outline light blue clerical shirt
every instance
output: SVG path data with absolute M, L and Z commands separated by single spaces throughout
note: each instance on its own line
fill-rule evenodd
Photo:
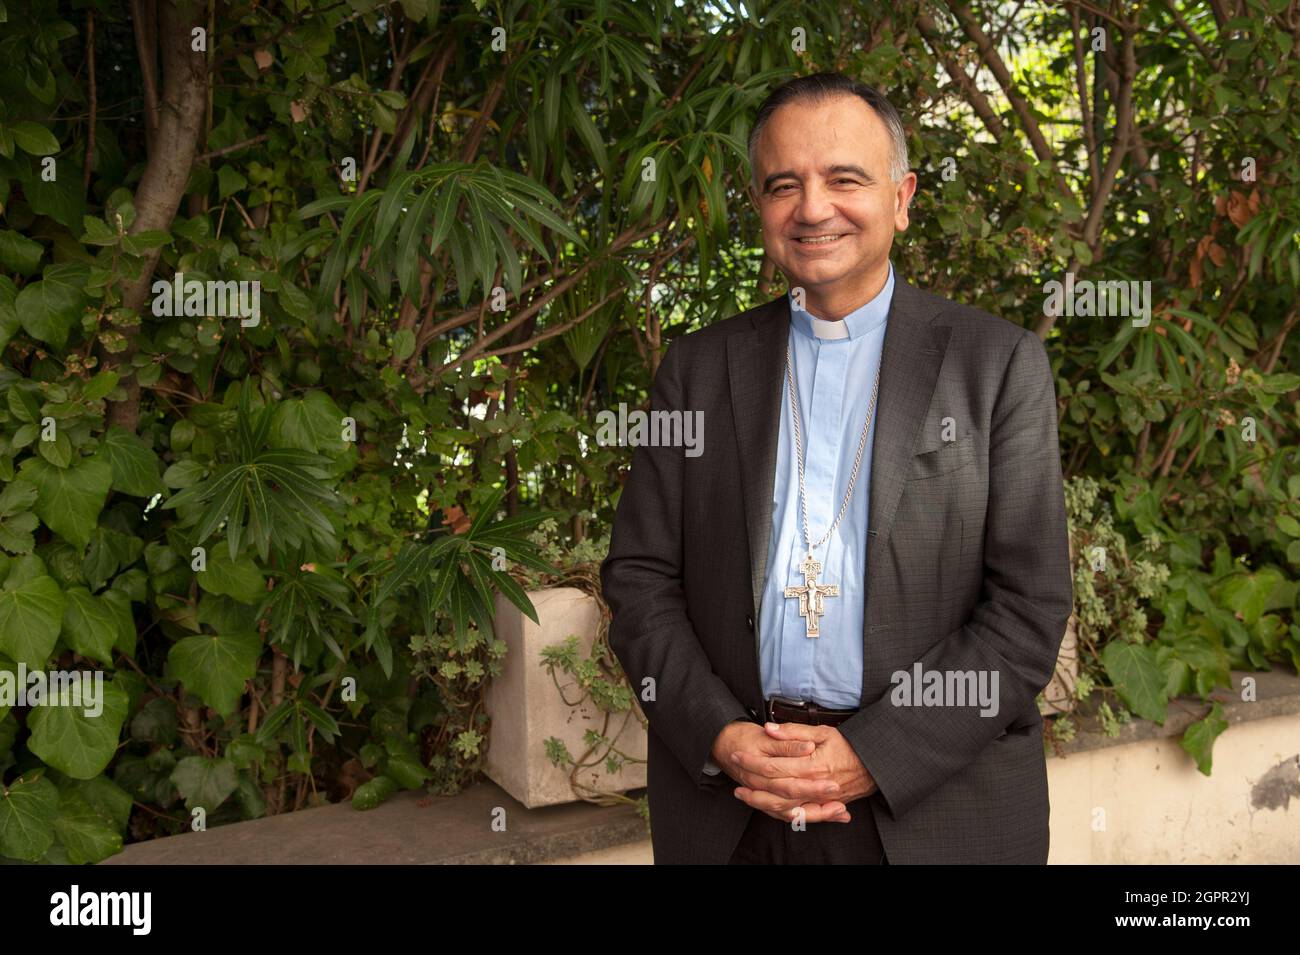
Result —
M 809 638 L 799 599 L 784 597 L 784 588 L 806 584 L 799 567 L 807 551 L 802 526 L 798 472 L 789 391 L 783 364 L 781 415 L 773 496 L 772 530 L 759 618 L 761 676 L 765 698 L 779 696 L 835 708 L 858 708 L 862 687 L 866 559 L 871 461 L 877 410 L 873 414 L 854 491 L 843 519 L 828 541 L 812 552 L 823 567 L 817 583 L 839 586 L 839 595 L 824 597 L 819 637 Z M 886 284 L 875 297 L 839 321 L 825 321 L 791 305 L 790 346 L 801 416 L 809 537 L 812 544 L 823 537 L 840 510 L 851 473 L 880 363 L 894 284 L 892 263 Z

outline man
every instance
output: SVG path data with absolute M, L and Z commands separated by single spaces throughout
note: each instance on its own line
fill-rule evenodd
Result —
M 638 447 L 618 508 L 601 582 L 613 615 L 610 638 L 649 719 L 649 793 L 655 862 L 1044 863 L 1049 849 L 1046 771 L 1036 696 L 1050 679 L 1073 600 L 1052 375 L 1041 341 L 1020 326 L 917 290 L 894 272 L 889 257 L 895 231 L 905 230 L 914 185 L 899 115 L 880 93 L 836 74 L 796 78 L 773 92 L 758 111 L 751 135 L 752 198 L 761 214 L 764 249 L 789 280 L 790 294 L 672 342 L 653 383 L 652 410 L 699 414 L 703 453 L 660 445 Z

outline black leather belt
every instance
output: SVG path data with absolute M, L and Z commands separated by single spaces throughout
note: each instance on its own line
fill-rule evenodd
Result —
M 838 725 L 857 713 L 857 709 L 839 709 L 824 707 L 812 702 L 791 700 L 775 697 L 765 701 L 766 719 L 773 722 L 793 722 L 812 725 Z

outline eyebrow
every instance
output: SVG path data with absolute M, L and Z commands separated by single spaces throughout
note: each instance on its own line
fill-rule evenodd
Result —
M 854 164 L 837 164 L 829 167 L 824 171 L 828 176 L 840 173 L 852 173 L 864 179 L 869 185 L 876 181 L 874 177 L 859 166 Z M 766 177 L 763 182 L 763 191 L 767 192 L 777 180 L 788 178 L 798 180 L 798 176 L 792 169 L 773 173 Z

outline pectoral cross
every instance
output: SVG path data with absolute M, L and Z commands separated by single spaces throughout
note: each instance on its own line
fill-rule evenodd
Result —
M 823 566 L 809 553 L 799 567 L 806 583 L 799 587 L 786 587 L 783 594 L 787 598 L 799 597 L 799 615 L 806 618 L 806 638 L 816 638 L 820 634 L 819 617 L 825 614 L 823 598 L 839 596 L 838 585 L 817 584 L 816 578 Z

